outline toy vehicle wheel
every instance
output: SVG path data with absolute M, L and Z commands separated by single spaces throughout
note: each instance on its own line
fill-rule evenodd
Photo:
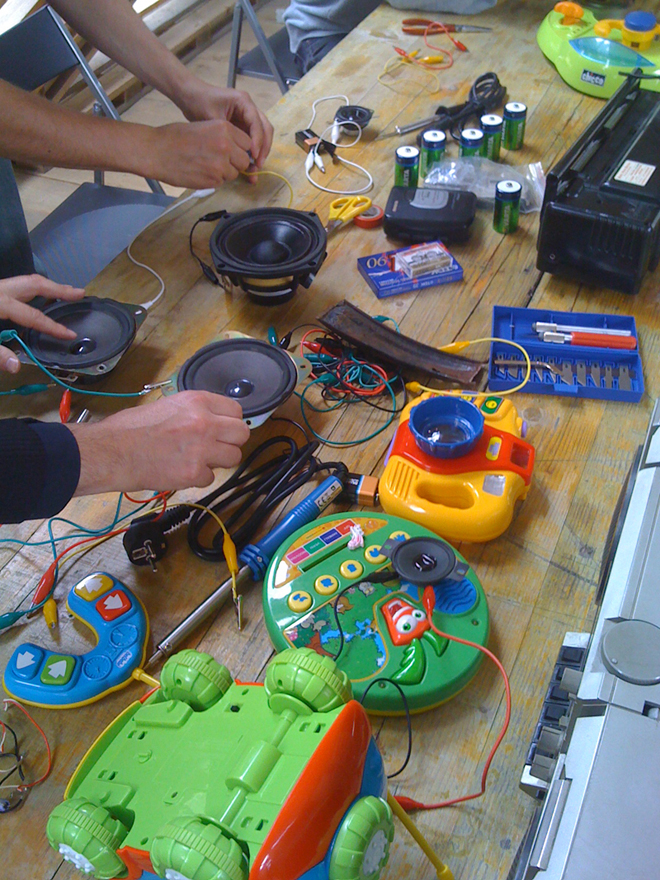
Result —
M 183 701 L 196 711 L 203 711 L 214 705 L 227 692 L 233 681 L 227 668 L 217 662 L 211 655 L 190 649 L 186 649 L 169 658 L 162 669 L 161 678 L 161 690 L 166 699 Z
M 314 650 L 307 648 L 288 649 L 275 656 L 268 665 L 265 683 L 269 706 L 275 713 L 280 713 L 286 709 L 292 709 L 299 714 L 310 714 L 314 712 L 328 712 L 350 701 L 352 697 L 350 682 L 346 674 L 339 669 L 331 658 L 317 654 Z
M 112 817 L 108 810 L 83 798 L 73 798 L 60 804 L 51 812 L 47 825 L 47 835 L 51 846 L 59 852 L 64 859 L 86 874 L 91 874 L 99 880 L 109 880 L 116 877 L 123 877 L 126 873 L 126 865 L 116 853 L 128 831 L 122 822 Z
M 171 880 L 247 880 L 249 868 L 247 853 L 239 843 L 214 824 L 190 816 L 176 818 L 158 833 L 152 843 L 150 853 L 151 862 L 158 876 Z
M 388 861 L 389 849 L 394 833 L 392 813 L 387 803 L 379 797 L 367 796 L 356 801 L 343 818 L 333 845 L 328 874 L 329 880 L 378 880 Z

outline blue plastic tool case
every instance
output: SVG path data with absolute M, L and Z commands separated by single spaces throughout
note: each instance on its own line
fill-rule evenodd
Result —
M 631 335 L 638 339 L 634 317 L 629 316 L 555 311 L 495 306 L 493 310 L 492 337 L 505 340 L 510 339 L 525 348 L 532 361 L 542 361 L 554 369 L 537 368 L 532 370 L 529 381 L 520 393 L 553 394 L 561 396 L 632 402 L 638 402 L 645 392 L 639 345 L 634 351 L 543 342 L 532 327 L 537 322 L 576 326 L 586 329 L 603 328 L 630 331 Z M 491 342 L 488 385 L 491 391 L 508 390 L 521 382 L 525 375 L 525 359 L 519 350 L 502 342 Z M 513 361 L 512 365 L 501 365 L 502 360 Z

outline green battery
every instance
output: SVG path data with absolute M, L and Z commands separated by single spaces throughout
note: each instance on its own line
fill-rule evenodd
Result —
M 514 232 L 517 228 L 518 224 L 522 186 L 518 181 L 505 180 L 496 184 L 493 226 L 496 232 L 503 234 Z
M 468 128 L 461 131 L 459 145 L 459 155 L 462 157 L 477 156 L 481 155 L 482 148 L 485 140 L 483 131 L 475 128 Z
M 396 149 L 395 154 L 395 173 L 394 180 L 395 186 L 400 186 L 412 188 L 417 187 L 418 180 L 420 152 L 418 148 L 413 146 L 401 146 Z
M 499 161 L 503 126 L 503 118 L 496 114 L 488 114 L 481 117 L 481 128 L 484 133 L 484 142 L 481 155 L 495 162 Z
M 506 150 L 518 150 L 523 146 L 527 111 L 526 105 L 519 102 L 511 102 L 506 104 L 504 109 L 503 130 L 503 145 Z
M 421 141 L 420 166 L 420 177 L 425 178 L 432 168 L 434 164 L 441 162 L 444 157 L 446 144 L 446 137 L 444 132 L 440 130 L 429 130 L 422 133 Z

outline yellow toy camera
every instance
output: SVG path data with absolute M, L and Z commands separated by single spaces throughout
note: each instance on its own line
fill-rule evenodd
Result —
M 380 502 L 385 512 L 417 522 L 452 542 L 485 542 L 500 536 L 511 523 L 516 501 L 525 498 L 530 486 L 534 460 L 534 447 L 523 440 L 525 424 L 508 398 L 484 394 L 474 397 L 455 395 L 438 395 L 428 392 L 415 399 L 403 410 L 379 485 Z

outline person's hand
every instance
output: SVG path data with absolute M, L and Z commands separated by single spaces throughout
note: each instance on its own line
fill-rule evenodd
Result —
M 230 122 L 249 136 L 251 140 L 250 150 L 256 168 L 262 168 L 271 148 L 273 136 L 273 128 L 265 115 L 255 104 L 247 92 L 214 86 L 194 77 L 186 83 L 185 89 L 177 102 L 179 107 L 189 121 L 200 121 L 218 119 L 223 119 Z
M 242 407 L 230 398 L 204 391 L 185 391 L 153 402 L 124 410 L 97 423 L 68 425 L 76 438 L 80 450 L 81 470 L 76 496 L 108 491 L 127 491 L 177 489 L 208 486 L 214 479 L 213 469 L 235 467 L 241 460 L 240 448 L 249 438 L 250 430 L 242 420 Z
M 230 122 L 223 120 L 187 123 L 175 123 L 151 129 L 151 147 L 148 153 L 151 171 L 149 175 L 169 184 L 190 188 L 214 188 L 226 181 L 234 180 L 251 166 L 252 160 L 249 152 L 252 144 L 249 136 Z
M 35 274 L 27 276 L 18 276 L 0 280 L 0 320 L 10 321 L 23 327 L 45 333 L 59 339 L 76 339 L 76 332 L 56 322 L 27 303 L 36 296 L 42 296 L 48 299 L 78 300 L 84 296 L 85 290 L 53 282 L 41 276 Z M 0 346 L 0 369 L 12 373 L 17 373 L 20 368 L 20 363 L 14 352 L 4 346 Z

